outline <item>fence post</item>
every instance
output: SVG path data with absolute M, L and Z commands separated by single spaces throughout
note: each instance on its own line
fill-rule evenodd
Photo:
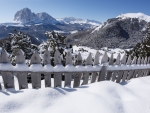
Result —
M 98 65 L 99 64 L 99 60 L 100 54 L 98 50 L 95 55 L 94 60 L 93 66 Z M 94 83 L 95 82 L 98 75 L 98 73 L 97 72 L 93 72 L 91 80 L 91 83 Z
M 43 61 L 44 65 L 51 65 L 50 57 L 50 53 L 47 48 L 46 51 L 44 53 L 43 57 Z M 44 73 L 45 83 L 45 87 L 51 87 L 51 73 Z
M 88 84 L 89 76 L 90 73 L 89 72 L 85 72 L 84 74 L 83 72 L 83 80 L 82 85 Z M 92 57 L 91 53 L 90 52 L 85 62 L 85 64 L 86 66 L 91 65 L 93 64 Z
M 32 88 L 41 88 L 41 73 L 36 72 L 32 72 L 31 75 L 32 84 Z M 31 59 L 31 63 L 30 61 L 31 65 L 30 67 L 32 67 L 33 65 L 33 67 L 37 65 L 41 65 L 41 59 L 38 53 L 36 52 L 32 55 Z
M 75 73 L 74 79 L 74 83 L 73 88 L 79 87 L 80 85 L 80 81 L 82 74 L 83 73 L 78 72 L 80 73 Z M 82 65 L 82 58 L 80 52 L 79 52 L 77 56 L 76 63 L 76 65 Z
M 1 72 L 4 83 L 4 87 L 7 88 L 14 88 L 15 87 L 14 84 L 14 77 L 12 73 L 10 72 Z M 2 48 L 1 57 L 1 61 L 0 59 L 1 63 L 6 64 L 10 64 L 11 65 L 6 52 L 4 49 L 5 48 Z
M 17 76 L 19 85 L 19 89 L 23 89 L 28 88 L 27 79 L 27 73 L 25 72 L 17 72 Z M 24 54 L 22 50 L 18 50 L 16 57 L 16 65 L 25 65 L 25 58 Z M 27 65 L 26 64 L 26 66 L 27 66 Z
M 62 77 L 61 73 L 54 73 L 54 87 L 61 87 Z M 54 55 L 54 63 L 55 67 L 57 65 L 62 65 L 61 62 L 61 58 L 60 53 L 57 48 Z
M 106 79 L 105 78 L 107 73 L 108 59 L 108 56 L 106 50 L 101 60 L 102 67 L 98 77 L 98 81 L 102 81 Z

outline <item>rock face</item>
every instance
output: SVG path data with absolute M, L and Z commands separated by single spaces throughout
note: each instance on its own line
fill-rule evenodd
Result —
M 19 11 L 18 10 L 14 17 L 14 21 L 25 24 L 36 23 L 42 22 L 41 21 L 35 13 L 32 13 L 30 9 L 29 8 L 25 8 L 23 9 Z
M 92 30 L 87 32 L 87 31 L 78 33 L 71 35 L 70 35 L 66 38 L 66 42 L 74 44 L 78 44 L 86 46 L 89 46 L 94 48 L 99 49 L 102 47 L 117 48 L 115 47 L 124 48 L 131 48 L 135 46 L 136 44 L 142 40 L 145 34 L 145 30 L 147 26 L 148 21 L 145 20 L 137 17 L 131 18 L 133 17 L 122 18 L 120 15 L 120 17 L 109 19 L 100 26 Z
M 48 14 L 44 12 L 35 14 L 36 13 L 30 12 L 32 11 L 28 8 L 25 8 L 23 9 L 19 11 L 18 10 L 14 17 L 14 21 L 24 24 L 34 24 L 38 23 L 47 24 L 55 24 L 60 22 L 58 21 L 54 18 Z

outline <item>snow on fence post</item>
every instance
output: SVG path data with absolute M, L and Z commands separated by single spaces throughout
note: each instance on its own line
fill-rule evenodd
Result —
M 108 71 L 107 74 L 106 80 L 110 80 L 113 72 L 112 71 Z M 110 58 L 109 61 L 109 65 L 113 65 L 114 61 L 113 57 L 113 53 L 112 53 Z
M 82 74 L 81 72 L 77 72 L 79 73 L 75 73 L 74 80 L 73 88 L 77 88 L 76 87 L 80 86 L 80 81 Z M 80 52 L 79 52 L 77 56 L 76 63 L 76 65 L 82 65 L 82 58 Z
M 139 76 L 139 74 L 138 76 L 139 70 L 135 70 L 133 76 L 135 78 Z M 140 65 L 141 59 L 140 55 L 137 60 L 137 65 Z
M 15 87 L 14 84 L 14 77 L 12 73 L 10 72 L 1 72 L 2 77 L 4 82 L 4 87 L 7 88 L 14 88 Z M 12 66 L 8 58 L 8 56 L 5 50 L 3 49 L 5 48 L 2 48 L 1 57 L 1 61 L 0 59 L 1 63 L 10 65 L 11 66 Z M 8 66 L 8 68 L 9 68 L 9 67 Z
M 61 87 L 62 77 L 61 73 L 54 73 L 54 87 Z M 55 66 L 59 65 L 63 65 L 61 63 L 61 58 L 60 53 L 58 49 L 56 49 L 54 56 L 54 64 Z
M 94 60 L 93 66 L 94 66 L 99 64 L 99 60 L 100 54 L 98 50 L 95 55 Z M 98 75 L 98 73 L 97 72 L 93 72 L 92 74 L 91 83 L 94 83 L 95 82 Z
M 118 76 L 116 82 L 116 83 L 120 83 L 121 80 L 123 76 L 124 71 L 120 71 L 118 72 Z M 123 57 L 121 60 L 120 65 L 126 65 L 126 60 L 127 58 L 125 53 Z
M 133 78 L 135 70 L 130 70 L 128 75 L 127 80 L 131 80 L 129 79 Z M 134 65 L 136 64 L 137 57 L 135 56 L 133 59 L 131 64 Z
M 67 87 L 71 87 L 72 73 L 65 73 L 65 82 L 64 87 L 69 86 Z M 66 57 L 66 65 L 68 66 L 72 66 L 70 67 L 74 66 L 72 64 L 72 56 L 70 52 L 68 50 Z
M 120 53 L 119 53 L 116 59 L 115 65 L 120 65 L 120 57 L 121 57 Z M 112 78 L 111 80 L 114 81 L 116 80 L 116 76 L 118 75 L 118 71 L 115 71 L 114 73 L 113 71 Z
M 41 88 L 41 73 L 36 72 L 32 72 L 31 75 L 32 84 L 32 88 Z M 30 61 L 31 65 L 30 67 L 34 67 L 33 68 L 40 65 L 41 67 L 41 59 L 38 53 L 36 52 L 32 55 L 31 59 L 31 63 Z
M 83 80 L 82 85 L 88 84 L 88 82 L 90 74 L 89 72 L 85 72 L 84 74 L 83 72 Z M 85 65 L 88 66 L 92 66 L 93 62 L 92 60 L 92 56 L 90 52 L 85 62 Z
M 125 72 L 124 70 L 123 79 L 122 77 L 122 82 L 126 82 L 125 81 L 127 78 L 129 71 L 127 69 Z M 129 55 L 126 65 L 130 65 L 131 63 L 131 56 Z
M 108 63 L 107 65 L 108 61 L 108 56 L 106 50 L 101 60 L 102 67 L 100 73 L 99 74 L 98 81 L 102 81 L 106 79 L 105 78 L 107 73 L 107 69 Z
M 43 62 L 45 66 L 47 65 L 51 65 L 50 58 L 50 53 L 47 48 L 46 51 L 44 53 L 43 58 Z M 51 87 L 51 73 L 44 73 L 45 83 L 45 87 Z
M 28 88 L 27 79 L 27 72 L 17 72 L 17 76 L 19 85 L 19 89 L 23 89 Z M 19 65 L 24 65 L 28 67 L 25 63 L 25 57 L 23 51 L 19 49 L 16 56 L 16 66 L 19 67 Z

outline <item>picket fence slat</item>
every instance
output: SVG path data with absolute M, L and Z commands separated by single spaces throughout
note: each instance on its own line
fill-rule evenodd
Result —
M 116 82 L 117 83 L 119 83 L 121 81 L 124 71 L 120 71 L 118 72 L 118 76 Z M 121 60 L 120 65 L 125 65 L 126 63 L 126 54 L 124 54 L 123 58 Z
M 54 87 L 61 87 L 62 86 L 61 82 L 62 84 L 62 73 L 54 73 Z M 61 58 L 60 53 L 58 49 L 56 49 L 54 56 L 54 63 L 55 67 L 60 65 L 61 66 L 62 66 L 61 62 Z
M 31 75 L 32 87 L 33 88 L 41 88 L 41 73 L 39 72 L 35 72 L 33 73 L 32 71 Z M 31 63 L 30 61 L 31 65 L 30 67 L 33 68 L 37 69 L 35 68 L 37 67 L 41 67 L 42 69 L 41 60 L 41 59 L 38 53 L 36 52 L 32 55 L 31 59 Z
M 99 60 L 100 54 L 98 50 L 95 55 L 94 60 L 93 66 L 98 65 L 99 64 Z M 98 73 L 97 72 L 93 72 L 91 78 L 91 83 L 94 83 L 95 82 L 98 75 Z
M 17 77 L 19 85 L 19 89 L 24 89 L 28 88 L 27 79 L 27 72 L 17 72 Z M 25 58 L 24 54 L 22 50 L 18 50 L 16 57 L 16 64 L 22 65 L 20 64 L 25 64 Z
M 102 67 L 100 73 L 99 74 L 98 81 L 102 81 L 106 79 L 105 78 L 107 74 L 107 69 L 108 63 L 107 65 L 108 61 L 108 56 L 106 50 L 101 60 Z
M 64 87 L 67 87 L 65 86 L 70 87 L 71 87 L 72 74 L 74 73 L 65 73 L 65 82 Z M 70 66 L 74 66 L 72 64 L 72 56 L 70 52 L 67 52 L 66 59 L 66 65 Z
M 50 53 L 46 48 L 46 52 L 45 50 L 43 57 L 43 62 L 46 68 L 48 66 L 53 67 L 51 66 L 50 57 Z M 45 87 L 51 87 L 51 73 L 44 73 L 45 85 Z M 49 67 L 49 69 L 50 69 L 50 68 Z
M 120 60 L 121 56 L 120 53 L 119 53 L 116 59 L 115 65 L 119 65 L 118 66 L 120 65 Z M 114 71 L 116 72 L 113 72 L 112 77 L 112 81 L 115 81 L 118 75 L 118 71 Z
M 133 77 L 134 71 L 135 70 L 130 70 L 128 75 L 127 80 L 129 80 Z M 132 64 L 136 64 L 137 57 L 135 56 L 132 62 L 130 63 Z M 130 58 L 131 58 L 131 57 L 130 56 Z
M 74 77 L 74 81 L 73 88 L 79 87 L 80 85 L 80 81 L 82 74 L 83 73 L 75 73 Z M 79 52 L 77 56 L 76 62 L 75 65 L 79 65 L 79 68 L 83 66 L 81 66 L 82 64 L 82 58 L 80 52 Z
M 110 71 L 108 73 L 107 71 L 107 76 L 106 80 L 110 80 L 112 76 L 112 73 L 114 72 Z M 113 55 L 112 53 L 109 61 L 109 65 L 113 65 L 114 61 Z
M 10 72 L 1 72 L 2 78 L 3 78 L 4 86 L 6 89 L 9 88 L 15 88 L 14 83 L 14 77 L 12 73 Z M 3 47 L 2 50 L 0 58 L 1 63 L 6 64 L 10 64 L 10 62 L 8 58 L 8 56 L 5 50 L 4 49 Z
M 88 84 L 88 80 L 89 80 L 90 73 L 86 72 L 88 73 L 83 73 L 83 80 L 82 85 Z M 87 66 L 88 65 L 92 67 L 93 61 L 92 60 L 92 56 L 90 52 L 86 60 L 85 65 Z

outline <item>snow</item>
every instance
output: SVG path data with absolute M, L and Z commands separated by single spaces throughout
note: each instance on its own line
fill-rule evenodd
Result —
M 102 26 L 103 25 L 100 25 L 96 27 L 91 33 L 95 33 L 94 32 L 99 30 Z
M 0 113 L 34 113 L 32 112 L 41 113 L 50 113 L 48 112 L 55 113 L 149 113 L 150 111 L 150 97 L 149 99 L 150 91 L 150 77 L 143 77 L 139 78 L 133 79 L 132 80 L 118 84 L 110 81 L 107 81 L 99 82 L 87 85 L 81 86 L 78 88 L 44 88 L 44 81 L 42 81 L 42 88 L 40 89 L 31 89 L 31 84 L 29 84 L 29 89 L 20 90 L 16 89 L 15 90 L 11 89 L 5 90 L 0 91 Z M 15 77 L 15 85 L 17 85 L 17 80 Z
M 79 32 L 78 31 L 78 30 L 74 30 L 74 31 L 69 32 L 72 34 Z
M 85 24 L 89 24 L 93 26 L 97 26 L 101 24 L 100 22 L 94 20 L 84 19 L 77 18 L 71 17 L 67 17 L 63 18 L 57 18 L 56 20 L 60 22 L 60 23 L 71 24 L 81 24 L 79 25 Z
M 82 51 L 80 52 L 83 59 L 86 59 L 90 51 L 90 54 L 91 52 L 93 59 L 96 53 L 98 51 L 89 47 L 83 46 L 75 46 L 77 45 L 73 46 L 73 55 L 75 55 L 79 53 L 78 49 L 79 50 L 82 48 L 88 52 L 84 52 Z M 122 58 L 125 52 L 125 50 L 118 48 L 113 49 L 105 47 L 101 48 L 101 50 L 97 50 L 101 53 L 100 59 L 106 50 L 107 52 L 108 50 L 107 55 L 110 57 L 113 52 L 114 58 L 117 58 L 117 56 L 120 52 L 121 55 L 121 59 Z
M 140 20 L 145 20 L 146 22 L 150 22 L 150 16 L 147 15 L 139 12 L 140 13 L 130 13 L 122 14 L 116 17 L 119 18 L 123 19 L 130 18 L 138 18 Z

